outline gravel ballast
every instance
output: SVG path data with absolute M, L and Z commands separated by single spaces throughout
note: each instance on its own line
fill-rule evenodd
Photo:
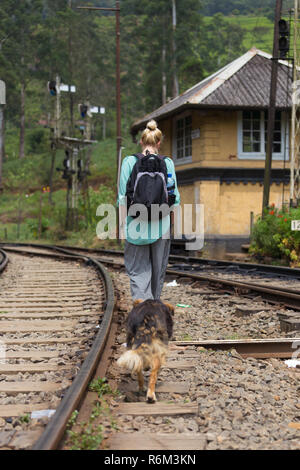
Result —
M 158 402 L 185 404 L 194 403 L 198 405 L 198 416 L 143 416 L 119 415 L 116 411 L 118 432 L 127 433 L 130 441 L 134 440 L 134 433 L 158 433 L 187 436 L 197 436 L 202 447 L 209 450 L 220 449 L 278 449 L 286 450 L 299 449 L 300 403 L 299 369 L 288 368 L 283 360 L 275 359 L 262 360 L 251 358 L 244 359 L 234 350 L 226 352 L 198 349 L 192 346 L 184 351 L 170 351 L 169 361 L 181 361 L 187 358 L 195 364 L 191 370 L 164 368 L 160 371 L 158 383 L 174 382 L 189 384 L 189 390 L 187 394 L 157 392 Z M 184 308 L 176 307 L 174 319 L 174 340 L 261 338 L 287 336 L 281 332 L 277 313 L 282 310 L 260 301 L 256 303 L 252 300 L 237 296 L 222 295 L 208 296 L 197 294 L 199 287 L 183 284 L 177 279 L 179 287 L 168 287 L 165 282 L 161 298 L 175 305 L 179 303 L 191 306 Z M 132 384 L 137 388 L 136 379 L 124 374 L 113 364 L 108 373 L 108 379 L 121 391 L 121 396 L 115 400 L 119 402 L 144 402 L 146 398 L 135 391 L 127 391 L 126 387 Z M 117 273 L 118 288 L 121 293 L 125 311 L 117 340 L 118 344 L 115 351 L 114 360 L 118 358 L 124 350 L 122 346 L 126 337 L 124 325 L 127 314 L 126 305 L 131 308 L 129 281 L 125 273 Z M 259 312 L 241 317 L 235 314 L 236 306 L 241 303 L 250 307 L 259 305 Z

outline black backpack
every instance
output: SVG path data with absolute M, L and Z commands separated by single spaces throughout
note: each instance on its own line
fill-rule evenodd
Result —
M 167 187 L 168 174 L 164 156 L 152 154 L 149 151 L 146 155 L 142 154 L 136 154 L 133 156 L 137 157 L 137 161 L 128 180 L 126 191 L 128 213 L 131 206 L 135 204 L 142 204 L 147 207 L 148 219 L 151 214 L 151 204 L 157 204 L 159 205 L 166 204 L 170 206 L 175 202 L 175 196 L 173 195 L 169 198 Z M 129 212 L 129 216 L 136 217 L 140 214 L 132 215 Z M 161 212 L 158 217 L 161 218 Z

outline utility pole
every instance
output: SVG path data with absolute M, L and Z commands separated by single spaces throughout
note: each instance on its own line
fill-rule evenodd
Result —
M 77 227 L 78 221 L 78 215 L 77 211 L 78 203 L 78 187 L 77 170 L 78 150 L 77 146 L 72 149 L 71 162 L 72 177 L 71 200 L 71 226 L 73 230 L 79 228 Z
M 56 78 L 56 103 L 55 122 L 55 138 L 58 139 L 61 137 L 61 92 L 60 88 L 61 82 L 59 75 L 57 75 Z
M 117 146 L 116 163 L 117 173 L 118 173 L 120 153 L 121 148 L 122 144 L 121 125 L 121 98 L 120 75 L 120 2 L 116 0 L 116 7 L 114 8 L 99 7 L 81 6 L 77 7 L 77 9 L 95 11 L 111 11 L 115 12 L 116 20 L 116 96 L 117 118 L 117 124 L 116 128 L 117 134 L 116 140 Z M 117 210 L 117 217 L 116 215 L 117 225 L 117 240 L 119 240 L 119 215 Z M 116 181 L 116 200 L 118 196 L 118 184 Z M 118 180 L 118 174 L 117 176 L 117 182 Z
M 163 38 L 162 57 L 162 103 L 163 105 L 166 104 L 167 98 L 167 86 L 166 67 L 166 47 L 165 32 L 163 30 Z
M 0 193 L 2 189 L 2 168 L 4 157 L 4 107 L 6 103 L 6 91 L 5 82 L 1 80 L 0 81 Z
M 264 210 L 268 208 L 269 202 L 270 186 L 273 148 L 274 126 L 275 119 L 276 97 L 277 85 L 278 67 L 279 45 L 279 21 L 281 16 L 282 4 L 282 0 L 276 0 L 275 19 L 274 30 L 273 51 L 271 75 L 270 100 L 269 104 L 268 115 L 267 138 L 267 147 L 265 164 L 264 181 L 263 198 L 262 217 L 264 214 Z
M 179 94 L 179 86 L 177 72 L 177 61 L 176 56 L 177 52 L 176 43 L 176 35 L 177 19 L 176 4 L 176 0 L 172 0 L 172 25 L 173 29 L 172 34 L 172 41 L 173 63 L 173 98 L 177 97 Z
M 106 116 L 104 113 L 103 117 L 102 126 L 102 137 L 104 141 L 106 138 Z
M 291 152 L 290 175 L 290 206 L 294 206 L 294 201 L 298 204 L 300 196 L 300 155 L 299 151 L 300 135 L 300 119 L 299 115 L 300 109 L 300 95 L 299 91 L 300 85 L 299 81 L 300 77 L 299 69 L 300 65 L 300 55 L 297 49 L 297 45 L 299 40 L 298 24 L 299 18 L 299 0 L 294 0 L 294 32 L 293 55 L 293 83 L 292 106 L 291 138 Z
M 92 121 L 92 116 L 90 112 L 90 103 L 88 99 L 86 102 L 87 108 L 88 106 L 88 111 L 86 116 L 86 120 L 85 137 L 87 140 L 91 140 Z

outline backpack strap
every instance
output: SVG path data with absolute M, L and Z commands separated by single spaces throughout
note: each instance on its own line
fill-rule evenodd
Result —
M 138 154 L 133 154 L 133 156 L 138 157 L 136 158 L 141 159 L 145 157 L 146 156 L 148 156 L 143 154 L 144 153 L 136 153 Z M 169 158 L 167 156 L 163 156 L 158 154 L 156 155 L 159 159 L 164 160 L 165 158 Z
M 139 159 L 142 159 L 145 155 L 141 153 L 136 153 L 138 154 L 133 154 L 133 156 Z

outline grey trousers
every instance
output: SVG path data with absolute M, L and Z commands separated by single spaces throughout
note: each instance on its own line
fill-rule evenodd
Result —
M 159 299 L 162 291 L 170 250 L 171 240 L 159 238 L 155 243 L 144 245 L 135 245 L 125 241 L 124 259 L 126 271 L 130 279 L 131 293 L 133 300 L 140 299 Z

